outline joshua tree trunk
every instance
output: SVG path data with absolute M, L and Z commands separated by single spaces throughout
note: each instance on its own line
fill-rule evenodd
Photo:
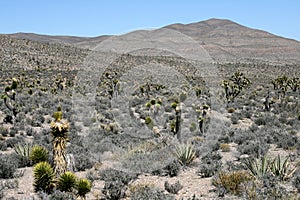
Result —
M 54 166 L 54 170 L 57 177 L 61 174 L 67 171 L 66 153 L 66 140 L 63 138 L 54 138 L 53 143 L 53 152 Z
M 176 120 L 175 129 L 175 133 L 177 137 L 178 141 L 181 141 L 181 110 L 180 105 L 178 105 L 175 110 L 176 114 Z
M 57 177 L 58 177 L 63 173 L 67 171 L 66 149 L 66 144 L 68 137 L 69 124 L 66 120 L 62 119 L 62 113 L 60 107 L 57 112 L 54 113 L 54 116 L 55 120 L 51 122 L 51 126 L 53 138 L 53 143 L 52 141 L 53 147 L 54 166 L 54 170 Z

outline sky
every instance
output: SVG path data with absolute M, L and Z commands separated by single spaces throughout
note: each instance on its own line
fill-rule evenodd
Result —
M 185 0 L 109 0 L 51 0 L 47 1 L 35 0 L 0 0 L 0 33 L 4 34 L 8 33 L 25 32 L 53 35 L 68 35 L 92 37 L 102 35 L 117 35 L 140 29 L 148 29 L 157 28 L 174 23 L 193 23 L 213 18 L 228 19 L 248 27 L 264 30 L 274 34 L 300 41 L 300 1 L 296 0 Z

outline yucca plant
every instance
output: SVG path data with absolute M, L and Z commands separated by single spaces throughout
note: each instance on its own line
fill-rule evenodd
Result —
M 80 198 L 85 199 L 86 194 L 91 191 L 92 184 L 91 183 L 89 180 L 81 178 L 82 179 L 79 179 L 76 186 L 77 190 L 77 196 L 82 197 Z
M 44 147 L 42 146 L 36 145 L 34 146 L 33 146 L 31 150 L 30 155 L 29 157 L 33 164 L 36 164 L 40 162 L 48 161 L 49 154 L 48 150 Z
M 281 180 L 285 180 L 291 178 L 293 174 L 294 174 L 297 169 L 299 165 L 299 163 L 297 163 L 293 168 L 291 165 L 288 157 L 284 159 L 280 157 L 279 153 L 278 155 L 273 161 L 270 168 L 272 173 L 276 176 L 278 176 Z
M 75 174 L 71 172 L 66 172 L 62 174 L 61 174 L 58 180 L 57 184 L 57 188 L 61 191 L 68 192 L 72 192 L 72 191 L 75 187 L 76 186 L 77 178 Z
M 177 147 L 175 152 L 178 160 L 182 165 L 186 166 L 193 162 L 196 157 L 196 153 L 194 149 L 194 146 L 190 144 L 182 144 L 184 145 L 180 145 Z
M 30 166 L 31 164 L 30 157 L 30 153 L 32 149 L 32 145 L 30 144 L 23 144 L 17 143 L 19 144 L 14 145 L 13 150 L 14 148 L 15 153 L 21 157 L 23 162 L 25 166 Z
M 53 130 L 51 131 L 53 138 L 53 151 L 54 169 L 56 176 L 57 177 L 58 177 L 63 173 L 67 171 L 66 152 L 66 143 L 68 139 L 68 135 L 69 125 L 68 121 L 64 119 L 62 119 L 62 112 L 60 107 L 59 107 L 57 112 L 54 113 L 54 121 L 51 122 L 50 127 Z
M 263 178 L 261 177 L 265 176 L 269 169 L 270 163 L 266 155 L 258 159 L 248 159 L 243 162 L 250 171 L 252 176 L 256 177 L 257 178 Z
M 32 145 L 28 144 L 27 143 L 22 145 L 22 144 L 19 143 L 15 145 L 14 146 L 13 148 L 16 153 L 16 154 L 26 157 L 30 158 L 29 157 L 32 147 Z
M 53 169 L 49 163 L 45 162 L 40 162 L 34 166 L 33 172 L 34 176 L 34 188 L 35 192 L 42 191 L 47 192 L 45 193 L 50 193 L 54 185 L 53 184 L 54 179 L 55 175 Z

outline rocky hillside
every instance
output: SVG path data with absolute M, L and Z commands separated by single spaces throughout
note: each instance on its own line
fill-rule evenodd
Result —
M 45 43 L 23 39 L 15 39 L 4 35 L 0 35 L 0 65 L 2 68 L 11 69 L 19 68 L 26 69 L 35 69 L 39 68 L 43 69 L 47 68 L 56 69 L 64 68 L 73 69 L 78 65 L 87 54 L 88 51 L 78 48 L 57 43 Z

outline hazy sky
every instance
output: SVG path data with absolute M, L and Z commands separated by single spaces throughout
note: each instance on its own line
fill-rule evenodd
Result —
M 300 42 L 300 1 L 296 0 L 185 0 L 124 0 L 57 0 L 0 0 L 0 33 L 30 32 L 42 34 L 59 35 L 96 36 L 107 34 L 120 34 L 139 29 L 146 29 L 159 27 L 174 23 L 191 23 L 213 18 L 229 19 L 246 26 L 253 28 L 265 30 L 274 34 L 290 38 L 296 39 Z

